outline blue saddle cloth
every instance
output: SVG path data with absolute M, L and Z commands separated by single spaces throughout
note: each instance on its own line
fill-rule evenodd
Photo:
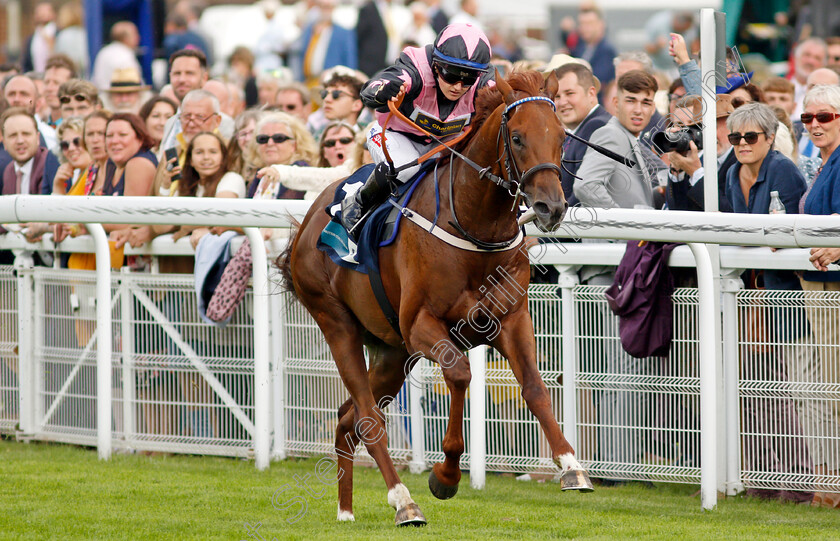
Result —
M 337 265 L 366 274 L 371 270 L 379 271 L 377 252 L 379 247 L 387 246 L 395 241 L 402 215 L 390 201 L 405 207 L 419 182 L 425 177 L 428 169 L 423 169 L 409 182 L 398 186 L 397 193 L 391 196 L 389 201 L 381 205 L 366 219 L 359 234 L 357 243 L 350 238 L 340 222 L 341 210 L 341 203 L 345 197 L 356 192 L 370 176 L 374 166 L 370 164 L 362 167 L 356 171 L 336 188 L 334 199 L 324 210 L 331 218 L 323 230 L 316 246 L 326 253 Z

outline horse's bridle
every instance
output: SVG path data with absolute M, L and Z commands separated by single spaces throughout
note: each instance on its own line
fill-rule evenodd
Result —
M 540 163 L 526 170 L 524 174 L 521 174 L 511 151 L 512 142 L 508 124 L 510 112 L 520 105 L 531 102 L 547 101 L 556 112 L 556 105 L 552 99 L 542 96 L 531 96 L 516 101 L 505 108 L 503 112 L 497 144 L 501 141 L 503 145 L 502 155 L 492 165 L 483 168 L 459 152 L 450 148 L 451 154 L 456 155 L 466 163 L 478 171 L 479 178 L 486 178 L 498 186 L 504 188 L 514 199 L 512 210 L 516 207 L 520 195 L 527 205 L 531 205 L 527 194 L 521 191 L 521 186 L 532 176 L 541 170 L 553 170 L 560 178 L 561 174 L 561 168 L 553 163 Z M 450 180 L 449 185 L 450 207 L 453 220 L 449 222 L 460 234 L 480 248 L 488 250 L 497 250 L 509 246 L 518 239 L 518 235 L 509 240 L 495 243 L 482 241 L 472 236 L 462 227 L 458 221 L 454 205 L 452 168 L 450 164 Z M 490 172 L 491 167 L 500 163 L 503 158 L 507 179 L 498 176 Z
M 512 142 L 508 126 L 511 111 L 520 105 L 531 102 L 548 102 L 556 112 L 556 105 L 552 99 L 544 96 L 531 96 L 514 101 L 503 110 L 497 145 L 502 141 L 503 149 L 501 156 L 491 165 L 483 167 L 427 131 L 418 126 L 431 139 L 450 152 L 450 161 L 456 156 L 478 172 L 478 178 L 485 178 L 505 190 L 514 198 L 513 209 L 517 204 L 520 195 L 527 205 L 531 206 L 528 196 L 520 187 L 533 175 L 544 170 L 552 170 L 561 178 L 563 170 L 555 163 L 540 163 L 530 168 L 521 174 L 511 151 Z M 518 239 L 519 235 L 509 240 L 496 243 L 482 241 L 472 236 L 459 224 L 454 207 L 452 168 L 450 164 L 450 180 L 449 184 L 450 208 L 453 220 L 449 222 L 463 237 L 484 250 L 497 250 L 505 248 Z M 584 140 L 583 142 L 597 151 L 631 167 L 635 164 L 627 159 L 599 146 Z M 404 169 L 415 166 L 436 153 L 440 149 L 436 149 L 418 159 L 393 169 L 393 165 L 386 151 L 386 156 L 392 165 L 394 174 Z M 492 173 L 491 168 L 503 160 L 507 179 Z M 412 124 L 398 109 L 399 105 L 389 101 L 388 105 L 391 113 Z M 567 136 L 571 135 L 574 139 L 582 139 L 566 132 Z M 383 151 L 386 146 L 383 140 Z

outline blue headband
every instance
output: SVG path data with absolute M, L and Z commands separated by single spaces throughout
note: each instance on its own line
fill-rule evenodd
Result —
M 481 64 L 467 60 L 456 58 L 448 56 L 442 53 L 435 47 L 433 54 L 433 56 L 437 57 L 444 61 L 457 65 L 460 65 L 474 69 L 483 71 L 487 69 L 490 63 Z

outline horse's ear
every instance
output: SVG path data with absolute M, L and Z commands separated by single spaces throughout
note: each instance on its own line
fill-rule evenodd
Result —
M 499 90 L 506 104 L 510 105 L 516 101 L 512 87 L 508 84 L 506 80 L 499 74 L 498 70 L 495 70 L 495 75 L 494 80 L 495 80 L 497 89 Z
M 556 75 L 554 71 L 552 71 L 545 81 L 544 87 L 543 89 L 546 96 L 553 100 L 556 96 L 559 84 Z

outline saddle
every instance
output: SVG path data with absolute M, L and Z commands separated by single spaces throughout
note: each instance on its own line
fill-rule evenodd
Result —
M 331 218 L 321 233 L 318 243 L 318 248 L 326 253 L 338 265 L 366 274 L 373 270 L 378 271 L 378 259 L 376 255 L 378 248 L 387 246 L 394 242 L 399 229 L 401 214 L 399 209 L 407 205 L 415 189 L 426 175 L 428 168 L 424 168 L 407 183 L 397 186 L 397 191 L 365 217 L 358 227 L 357 241 L 354 242 L 340 222 L 341 214 L 341 203 L 344 198 L 356 192 L 369 176 L 374 166 L 370 163 L 359 169 L 337 186 L 332 202 L 324 210 Z

